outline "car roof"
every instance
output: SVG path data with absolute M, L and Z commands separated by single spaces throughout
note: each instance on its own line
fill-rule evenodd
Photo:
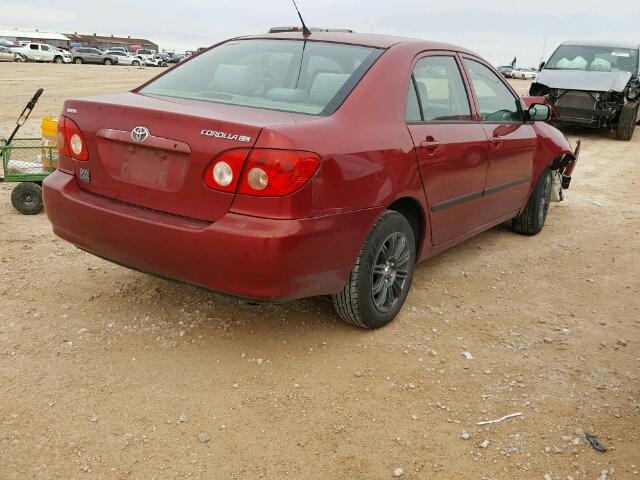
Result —
M 562 43 L 562 45 L 589 46 L 600 47 L 615 48 L 619 48 L 636 49 L 640 48 L 640 42 L 620 41 L 610 41 L 600 40 L 602 41 L 591 40 L 585 41 L 573 40 Z
M 349 44 L 386 49 L 398 44 L 410 45 L 415 47 L 420 50 L 450 50 L 468 53 L 477 56 L 475 53 L 461 47 L 445 43 L 436 42 L 413 38 L 398 36 L 375 34 L 360 33 L 338 32 L 314 32 L 310 35 L 306 36 L 301 32 L 285 32 L 271 33 L 240 37 L 237 39 L 280 39 L 318 41 Z

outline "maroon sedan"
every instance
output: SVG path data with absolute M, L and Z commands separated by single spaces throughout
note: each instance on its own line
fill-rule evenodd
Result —
M 577 157 L 564 135 L 546 123 L 550 108 L 519 97 L 492 66 L 472 52 L 450 45 L 396 37 L 347 33 L 278 33 L 235 39 L 213 46 L 129 93 L 67 100 L 59 125 L 60 167 L 44 183 L 44 203 L 55 233 L 88 252 L 131 268 L 255 300 L 282 301 L 317 295 L 331 295 L 339 317 L 354 325 L 373 328 L 385 325 L 399 313 L 409 290 L 416 263 L 509 219 L 517 233 L 532 235 L 542 230 L 550 201 L 561 199 Z

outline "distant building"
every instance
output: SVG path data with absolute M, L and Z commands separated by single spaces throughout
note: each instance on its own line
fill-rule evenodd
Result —
M 129 51 L 135 51 L 141 48 L 154 50 L 158 53 L 158 45 L 146 39 L 140 38 L 132 38 L 131 36 L 123 37 L 95 35 L 80 35 L 76 33 L 67 33 L 63 35 L 69 39 L 69 47 L 91 47 L 98 48 L 102 50 L 107 50 L 114 47 L 123 47 Z
M 0 29 L 0 39 L 4 39 L 10 42 L 17 43 L 21 41 L 26 41 L 50 44 L 55 46 L 68 48 L 70 39 L 61 33 L 43 32 L 36 30 L 4 29 Z

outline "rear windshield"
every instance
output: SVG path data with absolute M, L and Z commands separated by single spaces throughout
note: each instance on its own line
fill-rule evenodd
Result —
M 609 72 L 627 72 L 636 74 L 638 70 L 638 49 L 632 49 L 594 46 L 562 45 L 554 53 L 545 67 L 546 69 L 600 71 Z
M 210 50 L 175 68 L 143 88 L 138 92 L 144 94 L 202 100 L 211 102 L 320 115 L 330 115 L 336 110 L 383 51 L 375 48 L 333 43 L 297 40 L 250 39 L 229 41 Z

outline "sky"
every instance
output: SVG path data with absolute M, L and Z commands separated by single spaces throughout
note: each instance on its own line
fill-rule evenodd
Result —
M 546 59 L 561 41 L 590 39 L 626 40 L 640 43 L 640 0 L 610 0 L 606 1 L 576 0 L 453 0 L 436 2 L 428 0 L 296 0 L 308 26 L 347 28 L 357 31 L 407 36 L 452 43 L 475 51 L 496 65 L 508 64 L 517 56 L 519 66 L 536 66 L 542 58 Z M 299 25 L 299 20 L 290 0 L 236 0 L 232 1 L 198 0 L 115 0 L 100 2 L 68 0 L 0 0 L 0 28 L 19 28 L 72 33 L 143 37 L 158 43 L 161 49 L 172 49 L 179 52 L 207 46 L 230 37 L 266 32 L 272 26 Z

